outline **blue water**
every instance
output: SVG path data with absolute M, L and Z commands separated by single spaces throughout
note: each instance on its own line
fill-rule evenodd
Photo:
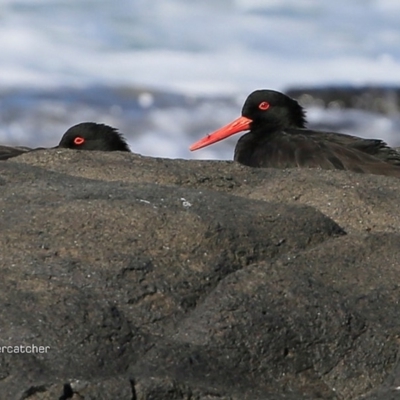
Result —
M 187 149 L 190 143 L 239 115 L 241 106 L 248 93 L 259 88 L 282 90 L 295 86 L 400 84 L 400 3 L 393 0 L 169 0 L 79 0 L 0 0 L 0 143 L 33 146 L 54 146 L 68 127 L 79 122 L 94 121 L 111 124 L 125 133 L 133 150 L 146 155 L 191 158 L 231 158 L 236 137 L 192 154 Z M 399 115 L 386 116 L 358 111 L 325 110 L 314 108 L 308 113 L 312 123 L 337 120 L 348 121 L 349 132 L 362 136 L 380 137 L 395 145 L 400 145 Z

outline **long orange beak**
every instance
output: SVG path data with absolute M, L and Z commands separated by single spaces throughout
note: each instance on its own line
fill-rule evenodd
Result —
M 250 126 L 252 120 L 246 117 L 241 116 L 229 124 L 221 128 L 206 136 L 205 138 L 201 139 L 189 147 L 191 151 L 197 150 L 222 140 L 236 133 L 251 129 Z

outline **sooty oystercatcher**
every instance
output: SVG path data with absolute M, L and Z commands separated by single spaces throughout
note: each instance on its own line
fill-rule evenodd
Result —
M 234 160 L 242 164 L 253 167 L 265 167 L 288 168 L 298 167 L 347 170 L 357 172 L 396 176 L 400 177 L 400 154 L 394 149 L 389 147 L 384 141 L 377 139 L 366 139 L 339 133 L 310 130 L 306 128 L 305 112 L 298 102 L 282 93 L 271 90 L 257 90 L 250 94 L 243 105 L 242 116 L 193 144 L 189 149 L 193 151 L 220 141 L 238 132 L 250 131 L 239 139 L 235 149 Z
M 66 148 L 82 150 L 115 151 L 125 151 L 130 152 L 129 146 L 123 136 L 114 128 L 107 125 L 90 122 L 84 122 L 69 128 L 63 136 L 59 144 L 59 145 L 54 148 Z M 0 160 L 5 160 L 27 152 L 39 150 L 45 148 L 37 148 L 33 149 L 26 147 L 22 147 L 0 146 Z

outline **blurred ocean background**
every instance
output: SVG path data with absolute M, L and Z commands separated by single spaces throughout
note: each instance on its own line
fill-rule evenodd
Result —
M 176 158 L 231 159 L 238 136 L 191 154 L 187 147 L 194 141 L 239 116 L 243 102 L 252 90 L 263 88 L 285 91 L 291 88 L 337 86 L 354 87 L 371 86 L 400 87 L 400 1 L 390 0 L 73 0 L 0 0 L 0 144 L 31 146 L 54 146 L 69 127 L 79 122 L 90 121 L 110 124 L 125 134 L 133 151 L 145 155 Z M 334 107 L 325 108 L 314 104 L 307 108 L 310 126 L 338 127 L 341 131 L 367 137 L 383 138 L 392 145 L 400 146 L 400 117 L 398 111 L 383 113 Z

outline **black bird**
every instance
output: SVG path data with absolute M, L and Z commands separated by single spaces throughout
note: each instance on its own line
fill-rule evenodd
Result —
M 84 150 L 115 151 L 125 151 L 130 152 L 129 146 L 123 136 L 117 130 L 117 129 L 104 124 L 100 124 L 89 122 L 84 122 L 76 125 L 68 129 L 63 136 L 59 144 L 56 148 L 66 148 Z
M 68 129 L 63 136 L 58 146 L 53 148 L 66 148 L 82 150 L 117 151 L 123 151 L 130 152 L 129 146 L 123 136 L 114 128 L 107 125 L 89 122 L 85 122 L 76 125 Z M 37 148 L 33 149 L 25 147 L 0 146 L 0 160 L 5 160 L 9 158 L 14 157 L 27 152 L 39 150 L 45 148 Z
M 235 149 L 234 160 L 242 164 L 253 167 L 265 167 L 288 168 L 298 167 L 347 170 L 357 172 L 396 176 L 400 177 L 400 154 L 394 149 L 389 147 L 384 141 L 377 139 L 366 139 L 339 133 L 307 130 L 304 110 L 297 101 L 279 92 L 270 90 L 257 90 L 250 94 L 244 104 L 241 117 L 205 137 L 192 145 L 189 150 L 193 151 L 217 142 L 239 132 L 250 131 L 239 139 Z

